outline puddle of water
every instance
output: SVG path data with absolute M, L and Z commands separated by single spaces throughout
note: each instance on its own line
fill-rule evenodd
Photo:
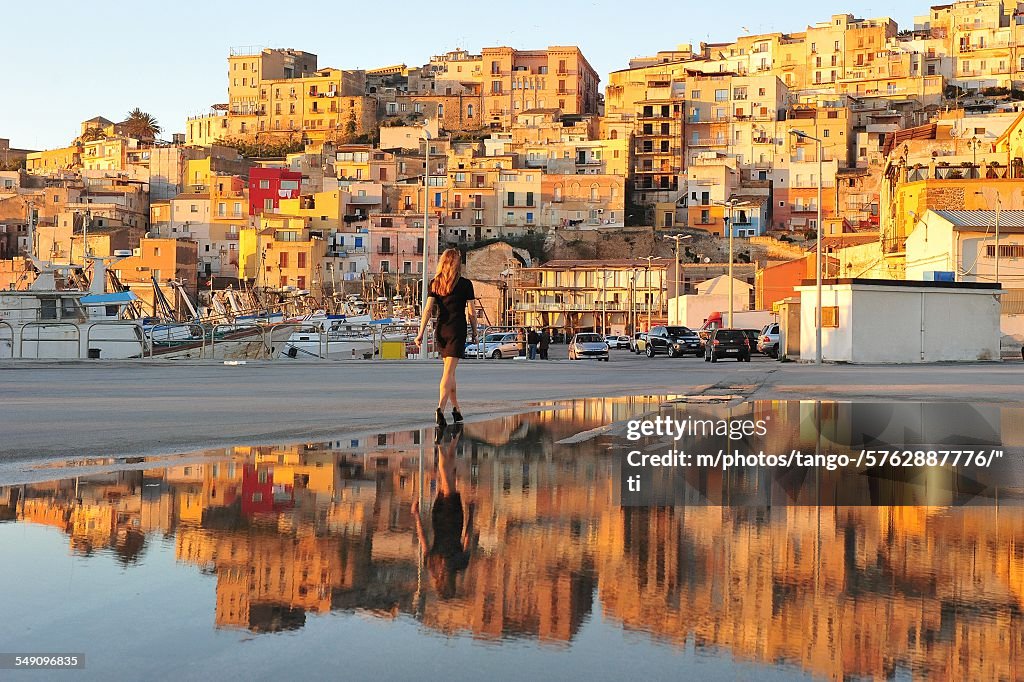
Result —
M 622 507 L 616 497 L 622 428 L 606 426 L 653 412 L 676 415 L 681 406 L 659 397 L 573 401 L 560 409 L 466 425 L 460 433 L 449 430 L 435 446 L 433 431 L 401 432 L 333 442 L 238 448 L 130 461 L 88 458 L 61 468 L 24 472 L 24 483 L 0 486 L 0 545 L 6 585 L 0 639 L 6 651 L 84 652 L 87 677 L 195 677 L 216 672 L 239 678 L 306 675 L 476 678 L 679 678 L 680 672 L 712 679 L 876 678 L 1013 679 L 1024 648 L 1024 508 L 998 506 L 700 506 Z M 1024 442 L 1020 407 L 984 407 L 985 421 L 1010 446 Z M 698 409 L 751 409 L 802 430 L 802 403 L 759 403 L 738 408 L 709 405 Z

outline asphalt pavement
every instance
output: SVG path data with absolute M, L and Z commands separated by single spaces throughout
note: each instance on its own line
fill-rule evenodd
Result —
M 300 442 L 426 426 L 432 422 L 441 365 L 440 361 L 254 361 L 230 366 L 221 361 L 1 361 L 0 371 L 0 462 L 27 459 L 181 452 L 228 445 Z M 648 358 L 613 349 L 610 362 L 567 361 L 565 346 L 552 346 L 551 360 L 464 360 L 458 369 L 459 395 L 467 421 L 528 410 L 538 402 L 595 396 L 707 394 L 794 399 L 1024 401 L 1024 362 L 884 366 L 783 363 L 758 355 L 748 363 L 725 360 L 712 364 L 697 358 Z

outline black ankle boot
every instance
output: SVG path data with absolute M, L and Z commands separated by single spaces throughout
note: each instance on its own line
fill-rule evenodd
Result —
M 444 416 L 442 409 L 437 407 L 436 412 L 436 425 L 443 428 L 443 427 L 448 426 Z
M 463 422 L 463 416 L 459 410 L 453 407 L 452 414 L 453 422 L 459 423 Z

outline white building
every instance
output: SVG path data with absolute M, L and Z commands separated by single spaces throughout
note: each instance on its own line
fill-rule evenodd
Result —
M 1001 324 L 1003 349 L 1011 352 L 1018 351 L 1024 341 L 1024 210 L 983 211 L 953 210 L 929 211 L 920 218 L 906 241 L 906 279 L 923 280 L 936 277 L 930 273 L 945 272 L 956 281 L 986 283 L 996 283 L 996 229 L 998 224 L 999 282 L 1005 292 L 1001 297 Z
M 822 357 L 825 362 L 874 363 L 907 363 L 1000 360 L 1000 350 L 998 286 L 994 284 L 966 282 L 932 282 L 899 280 L 839 279 L 825 281 L 822 288 Z M 800 360 L 813 362 L 816 352 L 816 286 L 795 287 L 800 296 Z

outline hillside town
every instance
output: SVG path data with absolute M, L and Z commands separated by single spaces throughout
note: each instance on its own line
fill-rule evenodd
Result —
M 763 311 L 784 320 L 818 274 L 837 287 L 845 281 L 953 283 L 984 297 L 998 290 L 996 347 L 973 354 L 971 360 L 1019 352 L 1024 336 L 1024 98 L 1024 3 L 969 0 L 934 6 L 903 28 L 889 17 L 859 18 L 843 12 L 788 33 L 749 34 L 713 43 L 650 46 L 652 55 L 629 58 L 617 71 L 599 75 L 585 57 L 586 46 L 496 46 L 439 53 L 421 65 L 391 64 L 365 70 L 326 65 L 305 49 L 254 46 L 229 48 L 225 98 L 185 121 L 159 121 L 140 107 L 126 114 L 106 112 L 67 128 L 68 145 L 43 151 L 19 148 L 16 140 L 0 140 L 0 289 L 24 291 L 38 278 L 40 262 L 68 266 L 60 286 L 131 294 L 133 314 L 180 322 L 247 311 L 340 312 L 357 299 L 380 318 L 416 316 L 424 266 L 432 274 L 439 251 L 452 245 L 463 251 L 484 324 L 629 334 L 667 324 L 698 326 L 714 311 Z M 839 319 L 826 307 L 818 311 L 818 330 Z M 94 285 L 102 259 L 109 282 Z

